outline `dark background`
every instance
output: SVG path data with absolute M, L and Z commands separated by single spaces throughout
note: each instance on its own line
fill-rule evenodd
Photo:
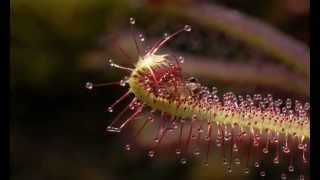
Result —
M 233 91 L 238 94 L 255 93 L 271 93 L 280 98 L 292 97 L 304 101 L 309 100 L 309 68 L 302 69 L 305 73 L 298 71 L 287 61 L 282 61 L 257 46 L 238 39 L 242 34 L 233 37 L 221 30 L 215 30 L 207 19 L 201 17 L 201 8 L 220 6 L 234 9 L 247 16 L 256 18 L 260 22 L 270 25 L 277 31 L 281 32 L 307 46 L 309 42 L 309 0 L 264 1 L 232 0 L 199 1 L 195 0 L 144 0 L 131 1 L 91 0 L 45 1 L 38 0 L 28 1 L 13 0 L 11 2 L 10 93 L 10 178 L 15 179 L 93 179 L 204 179 L 257 179 L 255 172 L 246 177 L 241 173 L 225 176 L 225 171 L 220 162 L 205 167 L 198 162 L 190 163 L 186 166 L 181 166 L 172 155 L 167 157 L 163 155 L 154 161 L 149 161 L 144 151 L 125 152 L 123 146 L 131 132 L 123 135 L 104 133 L 105 126 L 110 123 L 116 113 L 106 113 L 106 107 L 125 91 L 123 87 L 114 86 L 88 91 L 83 87 L 86 81 L 101 82 L 118 81 L 126 73 L 109 67 L 106 60 L 110 57 L 121 64 L 133 65 L 121 55 L 114 46 L 113 36 L 118 37 L 122 47 L 134 57 L 134 45 L 130 37 L 128 19 L 134 16 L 136 20 L 136 31 L 144 34 L 147 44 L 159 38 L 166 32 L 172 32 L 188 24 L 192 25 L 193 31 L 179 36 L 165 46 L 160 52 L 171 52 L 183 54 L 185 58 L 186 76 L 197 76 L 205 85 L 218 87 L 219 92 Z M 191 8 L 198 10 L 199 18 L 190 17 Z M 234 63 L 232 74 L 228 63 Z M 195 69 L 204 64 L 208 69 Z M 277 173 L 272 173 L 268 178 L 277 177 Z M 242 72 L 253 72 L 244 77 Z M 271 67 L 264 71 L 258 71 L 265 67 Z M 221 73 L 210 69 L 220 69 Z M 230 24 L 231 29 L 237 24 Z M 186 68 L 192 64 L 194 68 Z

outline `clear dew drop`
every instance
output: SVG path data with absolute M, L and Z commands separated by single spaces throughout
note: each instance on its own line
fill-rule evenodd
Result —
M 135 19 L 132 17 L 131 16 L 129 20 L 130 24 L 134 25 L 135 23 Z
M 218 93 L 218 89 L 216 87 L 212 87 L 212 94 L 217 94 Z
M 239 158 L 235 158 L 234 161 L 235 166 L 236 165 L 240 165 L 240 163 L 241 163 Z
M 269 152 L 268 148 L 263 148 L 263 152 L 264 154 L 268 154 Z
M 273 159 L 273 163 L 275 164 L 279 164 L 279 157 L 278 159 L 277 157 Z
M 304 180 L 304 178 L 305 180 L 304 175 L 300 175 L 299 178 L 299 180 Z
M 184 28 L 185 31 L 190 32 L 192 29 L 190 25 L 185 25 Z
M 138 36 L 139 40 L 142 42 L 146 41 L 145 40 L 145 38 L 143 34 L 141 32 Z
M 85 87 L 90 90 L 94 89 L 93 88 L 93 83 L 91 82 L 86 82 Z
M 265 171 L 260 171 L 260 176 L 263 177 L 267 174 L 266 173 Z
M 181 158 L 180 160 L 181 164 L 186 164 L 187 162 L 188 161 L 184 158 Z
M 260 165 L 259 164 L 259 163 L 260 162 L 255 162 L 254 165 L 257 169 Z
M 126 76 L 121 80 L 120 81 L 119 85 L 120 83 L 120 86 L 125 87 L 127 83 L 129 78 Z
M 282 180 L 286 180 L 287 179 L 287 175 L 285 173 L 281 173 L 281 178 Z
M 283 146 L 283 152 L 287 154 L 290 153 L 290 148 L 289 150 L 288 146 Z
M 302 150 L 303 148 L 304 150 L 304 145 L 301 143 L 298 144 L 298 149 Z
M 290 172 L 294 172 L 294 168 L 291 164 L 289 167 L 288 165 L 288 171 Z
M 233 147 L 233 152 L 238 152 L 239 150 L 236 144 L 234 144 Z
M 200 154 L 200 150 L 198 149 L 197 148 L 193 154 L 195 156 L 199 156 Z
M 181 154 L 181 150 L 180 149 L 176 149 L 175 153 L 177 154 L 175 155 L 180 155 Z
M 221 141 L 216 141 L 216 145 L 217 147 L 221 147 L 222 145 Z
M 228 165 L 228 163 L 226 159 L 223 160 L 223 165 Z
M 120 86 L 125 87 L 126 83 L 126 81 L 124 80 L 120 80 Z
M 245 174 L 249 174 L 249 168 L 245 168 L 244 171 Z
M 184 57 L 180 56 L 178 58 L 178 62 L 181 64 L 185 63 L 184 62 Z
M 154 138 L 154 142 L 157 143 L 159 143 L 159 138 Z
M 111 126 L 107 126 L 106 130 L 109 132 L 114 132 L 119 133 L 121 130 L 122 129 Z
M 108 107 L 107 111 L 111 113 L 112 111 L 113 113 L 113 109 L 110 105 L 110 107 Z
M 125 146 L 125 150 L 130 151 L 131 149 L 131 148 L 130 144 L 126 144 Z
M 112 59 L 108 59 L 109 65 L 112 67 L 116 66 L 115 65 Z
M 148 156 L 152 158 L 155 156 L 155 151 L 153 150 L 149 150 L 148 152 Z
M 209 166 L 209 165 L 208 161 L 204 161 L 203 164 L 205 166 Z
M 166 38 L 170 35 L 168 33 L 164 33 L 163 36 L 164 37 Z
M 232 173 L 232 168 L 230 167 L 228 167 L 227 170 L 228 173 Z

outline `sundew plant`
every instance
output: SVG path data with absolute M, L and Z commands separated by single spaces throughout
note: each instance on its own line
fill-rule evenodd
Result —
M 124 133 L 126 128 L 135 127 L 129 136 L 129 142 L 124 145 L 125 150 L 130 151 L 139 147 L 139 137 L 147 136 L 152 140 L 145 149 L 148 157 L 152 159 L 156 158 L 161 152 L 161 147 L 171 141 L 170 148 L 177 158 L 180 164 L 187 165 L 189 160 L 194 157 L 198 158 L 205 167 L 213 163 L 221 163 L 225 166 L 227 174 L 233 173 L 235 167 L 239 167 L 244 174 L 248 174 L 254 169 L 262 179 L 272 170 L 267 170 L 270 163 L 275 167 L 287 167 L 281 169 L 279 175 L 280 179 L 287 179 L 297 178 L 301 180 L 305 179 L 308 171 L 310 130 L 310 122 L 309 117 L 310 103 L 291 98 L 275 98 L 271 93 L 261 94 L 257 93 L 236 94 L 230 91 L 219 93 L 217 87 L 209 87 L 201 83 L 201 79 L 192 76 L 187 78 L 184 72 L 184 65 L 188 63 L 183 57 L 171 52 L 159 52 L 165 45 L 179 36 L 192 36 L 192 29 L 191 25 L 185 25 L 173 33 L 165 33 L 163 37 L 148 47 L 144 47 L 145 39 L 143 34 L 136 34 L 133 26 L 137 23 L 134 18 L 130 18 L 131 31 L 130 35 L 134 43 L 137 56 L 136 60 L 119 45 L 117 41 L 113 41 L 113 45 L 120 51 L 124 58 L 135 61 L 134 66 L 126 66 L 118 64 L 112 59 L 107 60 L 111 67 L 125 71 L 127 75 L 120 81 L 104 83 L 98 83 L 86 82 L 85 87 L 90 90 L 97 87 L 119 85 L 128 90 L 112 104 L 105 109 L 112 114 L 120 103 L 127 104 L 115 116 L 113 121 L 106 128 L 106 133 Z M 250 37 L 239 38 L 250 43 L 255 43 L 267 52 L 276 56 L 286 62 L 290 62 L 293 70 L 305 76 L 304 68 L 298 67 L 295 60 L 291 61 L 290 58 L 299 58 L 289 51 L 278 54 L 278 50 L 266 43 Z M 210 162 L 210 156 L 214 147 L 220 152 L 222 162 Z M 236 29 L 228 32 L 230 36 L 240 36 L 241 30 Z M 258 29 L 261 25 L 248 22 L 240 18 L 241 23 L 247 24 Z M 152 126 L 152 138 L 149 133 L 143 133 L 148 126 Z M 216 21 L 215 26 L 222 28 L 225 24 Z M 220 9 L 216 9 L 219 16 L 224 15 Z M 236 21 L 231 17 L 224 17 L 229 21 Z M 195 64 L 194 69 L 202 69 Z M 300 57 L 304 56 L 301 49 Z M 129 103 L 124 101 L 129 98 Z M 260 36 L 266 36 L 266 32 Z M 277 46 L 282 47 L 281 43 Z

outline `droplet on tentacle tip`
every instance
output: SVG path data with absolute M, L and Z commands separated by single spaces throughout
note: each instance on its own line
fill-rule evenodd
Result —
M 260 165 L 259 162 L 256 161 L 254 164 L 254 165 L 257 169 Z
M 196 149 L 193 154 L 195 156 L 199 156 L 200 154 L 200 150 L 198 149 Z
M 134 25 L 135 23 L 135 19 L 132 17 L 131 16 L 129 20 L 130 24 Z
M 260 171 L 260 176 L 264 177 L 266 174 L 266 172 L 264 171 Z
M 180 56 L 178 58 L 178 62 L 181 64 L 185 63 L 184 62 L 184 57 Z
M 287 177 L 286 173 L 281 173 L 281 180 L 286 180 L 287 178 Z
M 232 168 L 230 167 L 228 167 L 227 170 L 228 173 L 232 173 Z
M 304 175 L 301 174 L 299 177 L 299 180 L 304 180 L 304 178 L 305 180 Z
M 107 126 L 106 130 L 109 132 L 114 132 L 118 133 L 121 132 L 121 129 L 116 127 L 111 126 Z
M 181 164 L 186 164 L 187 162 L 186 158 L 181 158 L 180 160 Z
M 115 65 L 112 59 L 108 59 L 108 62 L 111 67 L 114 67 Z
M 289 165 L 288 168 L 289 173 L 290 172 L 294 172 L 294 166 L 293 165 Z
M 181 150 L 180 149 L 176 149 L 175 153 L 178 155 L 182 154 L 181 153 Z
M 263 152 L 264 154 L 268 154 L 269 152 L 268 148 L 263 148 Z
M 277 157 L 276 156 L 273 160 L 274 165 L 275 164 L 279 164 L 279 158 Z
M 212 87 L 212 92 L 210 93 L 215 94 L 219 93 L 218 92 L 218 91 L 217 87 L 212 86 L 214 87 Z
M 110 105 L 107 109 L 108 112 L 113 112 L 113 109 Z
M 131 145 L 130 144 L 126 144 L 125 146 L 125 150 L 130 151 L 131 149 Z
M 290 150 L 288 146 L 283 146 L 283 152 L 287 154 L 290 153 Z
M 244 171 L 245 174 L 249 174 L 249 168 L 245 168 Z
M 184 28 L 185 31 L 190 32 L 192 29 L 190 25 L 185 25 Z
M 86 82 L 85 87 L 90 90 L 94 89 L 93 88 L 93 83 L 91 82 Z
M 148 152 L 148 156 L 152 158 L 155 156 L 155 151 L 153 150 L 149 150 Z
M 139 40 L 142 42 L 146 41 L 145 40 L 145 38 L 143 34 L 141 32 L 138 36 Z
M 239 158 L 235 158 L 234 161 L 235 166 L 236 165 L 240 165 L 240 163 L 241 163 Z
M 205 162 L 203 162 L 204 167 L 205 166 L 209 166 L 209 164 L 206 160 Z
M 226 159 L 223 160 L 223 165 L 228 165 L 228 163 Z
M 154 138 L 154 142 L 157 143 L 159 143 L 159 138 Z
M 120 86 L 125 87 L 127 83 L 128 79 L 128 78 L 126 75 L 121 81 L 120 79 L 120 84 L 119 82 Z

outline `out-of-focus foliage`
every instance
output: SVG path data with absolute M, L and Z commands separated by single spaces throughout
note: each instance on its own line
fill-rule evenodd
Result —
M 302 73 L 296 72 L 294 67 L 299 67 L 300 59 L 292 60 L 296 64 L 290 65 L 291 59 L 279 60 L 285 56 L 275 56 L 237 33 L 240 38 L 236 38 L 213 25 L 209 17 L 195 16 L 200 7 L 227 7 L 256 18 L 258 22 L 263 22 L 284 33 L 291 39 L 297 39 L 303 45 L 309 42 L 309 0 L 259 1 L 217 0 L 213 1 L 181 0 L 127 0 L 68 0 L 64 1 L 14 0 L 11 3 L 11 85 L 10 89 L 11 107 L 10 149 L 11 153 L 11 179 L 18 179 L 111 179 L 211 179 L 215 177 L 231 179 L 237 176 L 225 176 L 223 168 L 217 164 L 204 169 L 199 162 L 192 163 L 185 167 L 178 164 L 173 155 L 170 159 L 162 156 L 157 161 L 149 161 L 144 152 L 125 153 L 122 147 L 127 135 L 117 136 L 110 134 L 104 135 L 104 127 L 115 116 L 105 112 L 107 106 L 125 90 L 119 87 L 101 88 L 89 93 L 82 85 L 87 81 L 105 82 L 118 80 L 123 76 L 123 72 L 109 68 L 105 60 L 110 57 L 124 64 L 131 64 L 112 48 L 113 43 L 111 36 L 122 37 L 121 45 L 134 55 L 133 44 L 127 36 L 129 26 L 128 21 L 129 17 L 135 17 L 137 22 L 137 31 L 144 33 L 147 43 L 151 43 L 165 32 L 171 32 L 187 24 L 193 25 L 193 32 L 179 36 L 161 51 L 168 51 L 185 55 L 187 75 L 199 76 L 204 83 L 217 86 L 220 91 L 231 90 L 237 93 L 271 92 L 278 97 L 295 97 L 303 100 L 309 98 L 308 87 L 308 68 L 304 68 Z M 221 69 L 213 73 L 208 70 L 193 72 L 188 62 L 196 67 L 197 65 Z M 229 62 L 240 76 L 224 76 L 222 69 L 228 70 Z M 250 71 L 259 72 L 259 67 L 269 67 L 257 77 Z M 237 178 L 249 178 L 240 174 Z M 255 174 L 250 174 L 250 178 L 255 178 Z M 229 29 L 234 29 L 231 23 Z

